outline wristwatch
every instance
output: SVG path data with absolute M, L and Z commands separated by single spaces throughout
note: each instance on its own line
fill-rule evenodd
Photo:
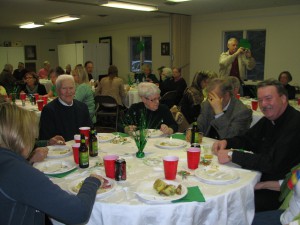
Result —
M 228 158 L 231 159 L 232 157 L 233 151 L 228 151 Z

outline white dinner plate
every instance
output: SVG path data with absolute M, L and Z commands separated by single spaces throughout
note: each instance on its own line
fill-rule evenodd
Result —
M 51 161 L 47 161 L 39 163 L 35 163 L 34 166 L 36 168 L 42 172 L 47 175 L 55 175 L 67 172 L 73 170 L 75 167 L 76 169 L 76 164 L 74 162 L 70 161 L 53 160 Z
M 195 173 L 196 177 L 200 179 L 203 182 L 209 184 L 231 184 L 237 182 L 239 179 L 239 175 L 233 168 L 229 168 L 221 166 L 216 167 L 216 166 L 207 166 L 199 168 L 195 171 Z
M 98 133 L 97 136 L 98 142 L 105 143 L 103 142 L 108 142 L 112 140 L 116 137 L 114 134 L 110 133 Z
M 135 193 L 140 199 L 146 203 L 153 204 L 164 204 L 171 203 L 171 201 L 177 200 L 182 198 L 186 195 L 188 191 L 186 187 L 182 184 L 181 183 L 182 189 L 182 191 L 180 195 L 176 194 L 172 196 L 165 196 L 158 194 L 156 190 L 152 187 L 155 181 L 147 181 L 140 183 L 140 184 L 137 188 Z M 173 181 L 161 179 L 162 180 L 168 184 L 173 185 L 177 187 L 180 183 Z
M 105 177 L 106 181 L 108 182 L 107 185 L 109 185 L 108 187 L 104 188 L 99 188 L 97 192 L 96 198 L 103 198 L 111 194 L 116 188 L 116 183 L 114 180 Z M 71 182 L 68 186 L 68 188 L 69 192 L 75 195 L 78 193 L 81 187 L 82 183 L 86 178 L 87 177 L 84 177 L 77 179 Z
M 184 141 L 176 139 L 163 139 L 161 140 L 157 143 L 155 145 L 156 147 L 164 149 L 178 149 L 183 148 L 185 147 L 187 143 Z
M 72 154 L 72 151 L 70 146 L 64 145 L 55 145 L 51 146 L 47 146 L 48 150 L 49 150 L 47 156 L 47 158 L 60 158 L 65 157 Z
M 148 129 L 148 137 L 150 138 L 154 138 L 161 137 L 163 134 L 164 133 L 160 130 L 156 129 Z

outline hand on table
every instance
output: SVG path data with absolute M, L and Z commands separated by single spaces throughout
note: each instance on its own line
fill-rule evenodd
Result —
M 48 144 L 51 145 L 65 145 L 65 141 L 63 137 L 58 135 L 57 135 L 53 137 L 49 140 Z
M 34 163 L 43 161 L 47 156 L 48 152 L 48 148 L 44 147 L 39 147 L 35 149 L 34 148 L 32 155 L 29 160 L 30 163 Z
M 219 150 L 217 153 L 218 160 L 220 164 L 224 164 L 227 163 L 231 161 L 231 157 L 227 155 L 229 154 L 227 153 L 231 150 Z
M 161 124 L 160 130 L 165 134 L 169 134 L 167 135 L 173 134 L 173 129 L 168 127 L 166 124 Z
M 275 191 L 280 191 L 280 185 L 279 181 L 266 181 L 264 182 L 260 182 L 255 185 L 254 189 L 257 190 L 263 189 L 267 189 Z
M 212 146 L 212 153 L 216 155 L 217 155 L 218 151 L 222 150 L 226 150 L 225 149 L 227 145 L 227 141 L 225 140 L 222 140 L 214 142 L 214 144 Z

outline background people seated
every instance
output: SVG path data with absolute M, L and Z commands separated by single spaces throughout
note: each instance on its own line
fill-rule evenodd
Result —
M 201 103 L 203 102 L 204 98 L 203 94 L 203 90 L 207 85 L 209 81 L 211 72 L 207 71 L 201 71 L 196 73 L 193 79 L 191 86 L 187 88 L 184 92 L 183 96 L 179 104 L 180 108 L 180 110 L 190 124 L 197 119 L 200 113 L 201 109 Z
M 16 81 L 12 74 L 13 70 L 13 66 L 10 64 L 5 64 L 4 68 L 0 75 L 0 85 L 2 85 L 5 89 L 8 95 L 13 92 L 16 91 Z
M 46 214 L 65 224 L 82 224 L 88 221 L 94 204 L 97 190 L 104 182 L 103 176 L 95 175 L 91 175 L 86 179 L 77 195 L 71 195 L 58 186 L 53 184 L 51 180 L 41 172 L 33 167 L 26 161 L 34 145 L 35 139 L 38 134 L 38 119 L 35 113 L 21 108 L 15 105 L 5 103 L 0 105 L 0 196 L 0 208 L 1 212 L 0 217 L 0 224 L 45 224 L 45 216 Z
M 75 82 L 72 76 L 68 75 L 60 75 L 56 81 L 56 88 L 58 97 L 46 105 L 44 107 L 41 114 L 40 123 L 40 132 L 39 140 L 47 140 L 56 135 L 60 135 L 67 141 L 73 140 L 75 134 L 78 134 L 80 127 L 91 127 L 92 125 L 87 105 L 75 99 L 74 100 L 75 92 Z
M 148 64 L 144 64 L 142 67 L 142 73 L 138 74 L 137 73 L 135 77 L 136 81 L 141 82 L 150 82 L 158 84 L 159 82 L 155 75 L 153 74 L 152 73 L 151 66 Z
M 173 67 L 172 70 L 172 78 L 168 79 L 166 79 L 160 87 L 161 92 L 161 96 L 170 91 L 177 91 L 176 101 L 175 104 L 178 105 L 180 101 L 187 86 L 186 82 L 182 76 L 181 75 L 181 69 L 176 67 Z
M 75 99 L 86 104 L 88 108 L 91 120 L 94 124 L 96 122 L 95 109 L 94 92 L 93 94 L 92 88 L 90 84 L 88 76 L 84 68 L 80 67 L 79 67 L 71 72 L 74 78 L 76 85 Z
M 86 72 L 87 72 L 89 81 L 93 79 L 93 73 L 92 75 L 94 67 L 94 66 L 92 61 L 86 61 L 84 65 Z
M 141 98 L 142 102 L 134 104 L 132 104 L 125 116 L 122 122 L 124 122 L 127 127 L 124 128 L 125 132 L 130 133 L 138 127 L 142 112 L 144 112 L 147 119 L 148 127 L 150 129 L 159 129 L 165 134 L 172 134 L 175 132 L 177 132 L 178 126 L 173 118 L 169 108 L 164 105 L 159 103 L 160 97 L 160 90 L 155 84 L 147 82 L 143 82 L 138 85 L 138 93 Z
M 208 95 L 207 101 L 204 101 L 201 106 L 201 113 L 199 116 L 197 121 L 199 130 L 204 133 L 204 137 L 205 136 L 217 139 L 229 138 L 242 133 L 245 133 L 250 126 L 252 119 L 252 110 L 248 109 L 242 102 L 236 99 L 233 95 L 233 85 L 229 79 L 221 78 L 215 78 L 209 82 L 207 87 Z
M 289 82 L 293 81 L 292 80 L 292 76 L 289 71 L 285 71 L 281 72 L 278 78 L 278 80 L 282 83 L 284 87 L 287 91 L 288 95 L 288 99 L 295 99 L 296 92 L 295 87 L 290 85 Z
M 212 148 L 217 156 L 220 163 L 226 163 L 230 161 L 239 165 L 246 169 L 261 171 L 262 173 L 261 181 L 279 180 L 284 179 L 285 174 L 289 172 L 291 168 L 300 162 L 300 156 L 299 152 L 294 150 L 299 148 L 300 144 L 300 112 L 289 105 L 286 91 L 281 83 L 277 80 L 269 79 L 258 84 L 257 89 L 259 106 L 264 115 L 257 123 L 243 134 L 239 134 L 234 137 L 215 142 Z M 279 192 L 268 190 L 255 190 L 255 203 L 256 211 L 263 211 L 277 209 L 281 203 L 278 200 Z M 242 151 L 231 151 L 230 148 L 237 149 L 244 149 L 255 153 L 253 154 L 246 153 Z
M 124 87 L 124 83 L 123 79 L 118 77 L 118 69 L 116 66 L 112 65 L 108 68 L 108 76 L 101 79 L 100 83 L 98 85 L 96 90 L 95 95 L 107 95 L 113 97 L 117 102 L 119 106 L 123 107 L 123 102 L 126 95 L 126 93 Z
M 18 84 L 23 84 L 24 80 L 24 77 L 27 72 L 28 72 L 25 68 L 25 66 L 23 62 L 19 62 L 18 64 L 18 68 L 14 70 L 13 75 L 16 80 Z
M 44 85 L 39 83 L 39 80 L 37 75 L 33 72 L 28 72 L 25 74 L 24 81 L 25 81 L 24 85 L 21 86 L 20 92 L 24 92 L 28 95 L 29 94 L 33 94 L 37 93 L 40 95 L 46 95 L 47 93 L 46 89 Z
M 49 72 L 51 68 L 51 65 L 49 61 L 44 61 L 43 66 L 44 67 L 40 69 L 38 73 L 38 77 L 41 79 L 48 79 Z
M 51 88 L 47 95 L 49 97 L 57 97 L 56 87 L 55 82 L 56 84 L 56 80 L 58 76 L 64 74 L 64 70 L 59 66 L 54 69 L 51 69 L 49 73 L 50 81 L 51 79 L 52 84 Z

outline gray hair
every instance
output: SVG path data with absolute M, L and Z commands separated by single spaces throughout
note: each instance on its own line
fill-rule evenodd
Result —
M 157 85 L 153 84 L 155 83 L 145 82 L 143 82 L 138 85 L 138 93 L 140 97 L 143 97 L 147 98 L 156 94 L 160 94 L 160 90 Z
M 61 89 L 61 88 L 63 81 L 69 80 L 73 82 L 75 88 L 75 82 L 73 76 L 67 75 L 68 74 L 64 74 L 59 76 L 58 77 L 56 81 L 56 88 L 57 90 Z
M 229 79 L 227 80 L 232 83 L 233 89 L 238 89 L 239 91 L 240 87 L 240 82 L 238 78 L 233 76 L 230 76 L 225 79 Z
M 238 40 L 235 38 L 230 38 L 227 43 L 228 44 L 229 44 L 233 42 L 237 42 L 238 44 Z
M 163 75 L 164 73 L 167 78 L 173 77 L 172 76 L 172 69 L 170 68 L 163 68 L 162 73 Z
M 269 79 L 262 81 L 257 84 L 257 89 L 269 86 L 274 86 L 277 90 L 277 91 L 280 96 L 285 95 L 288 100 L 288 95 L 287 90 L 286 90 L 281 82 L 277 80 L 270 78 L 272 79 Z
M 221 95 L 224 96 L 227 92 L 231 95 L 229 96 L 233 96 L 233 87 L 232 83 L 229 79 L 221 78 L 217 78 L 213 79 L 208 83 L 207 90 L 209 92 L 213 91 L 216 87 L 220 87 Z

